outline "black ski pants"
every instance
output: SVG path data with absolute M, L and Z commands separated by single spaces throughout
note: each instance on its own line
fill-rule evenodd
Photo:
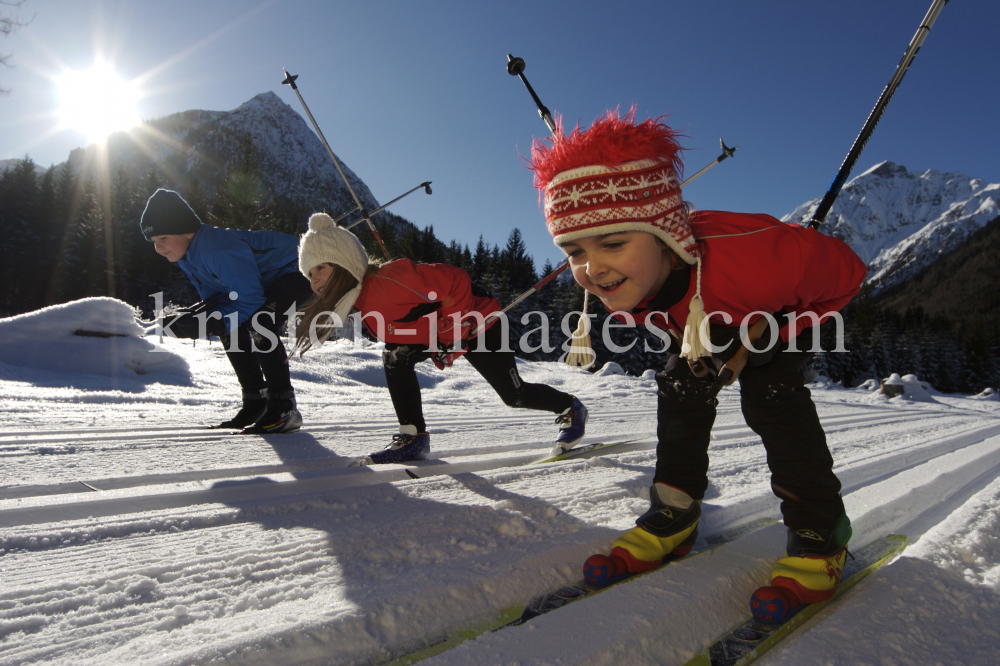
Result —
M 485 379 L 507 406 L 561 413 L 572 406 L 573 397 L 547 385 L 524 382 L 519 375 L 513 351 L 499 351 L 503 343 L 503 329 L 499 321 L 482 334 L 485 351 L 476 351 L 479 345 L 478 339 L 467 341 L 468 351 L 464 356 Z M 427 431 L 422 409 L 420 389 L 414 367 L 416 363 L 433 358 L 427 346 L 387 343 L 383 355 L 384 368 L 390 396 L 400 424 L 416 426 L 418 433 Z
M 803 370 L 812 353 L 780 351 L 765 364 L 744 369 L 739 378 L 742 411 L 747 423 L 762 439 L 771 473 L 772 490 L 782 500 L 781 509 L 786 525 L 791 528 L 832 529 L 845 511 L 840 494 L 841 484 L 832 469 L 833 461 L 809 390 L 805 386 Z M 703 499 L 708 486 L 709 442 L 718 402 L 712 390 L 713 376 L 695 377 L 684 359 L 672 354 L 664 370 L 657 374 L 658 392 L 658 442 L 655 480 L 680 488 L 695 499 Z
M 288 322 L 287 312 L 294 303 L 299 311 L 312 294 L 309 281 L 299 273 L 295 272 L 279 277 L 265 293 L 265 304 L 256 312 L 261 313 L 257 318 L 258 326 L 272 333 L 277 339 L 277 344 L 272 347 L 272 342 L 254 330 L 251 319 L 237 329 L 237 347 L 233 347 L 229 336 L 222 340 L 225 346 L 228 359 L 233 367 L 244 394 L 254 395 L 266 388 L 272 395 L 292 391 L 287 353 L 280 337 L 280 332 Z

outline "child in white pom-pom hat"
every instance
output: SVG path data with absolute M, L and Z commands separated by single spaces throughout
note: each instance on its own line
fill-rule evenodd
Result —
M 610 555 L 593 555 L 585 564 L 585 576 L 594 584 L 606 584 L 655 567 L 690 550 L 696 540 L 702 500 L 708 485 L 708 449 L 720 387 L 739 378 L 743 412 L 748 424 L 762 439 L 788 532 L 787 554 L 774 568 L 771 585 L 758 591 L 752 602 L 759 619 L 778 618 L 796 606 L 830 597 L 838 584 L 851 531 L 823 431 L 802 372 L 812 345 L 812 326 L 847 305 L 866 277 L 866 267 L 846 244 L 808 228 L 787 225 L 768 215 L 705 211 L 689 214 L 680 192 L 680 149 L 673 131 L 657 119 L 635 124 L 633 111 L 623 117 L 612 111 L 588 128 L 534 143 L 531 157 L 537 185 L 543 192 L 547 225 L 557 245 L 567 254 L 576 282 L 598 297 L 618 319 L 657 326 L 673 334 L 664 369 L 658 373 L 658 449 L 650 508 L 614 544 Z M 772 319 L 775 344 L 763 353 L 752 353 L 739 334 L 743 323 L 749 340 L 756 339 Z M 786 314 L 798 317 L 793 329 Z
M 370 260 L 360 241 L 348 231 L 337 226 L 327 214 L 317 214 L 310 217 L 309 228 L 299 245 L 299 269 L 309 278 L 316 297 L 308 306 L 298 328 L 296 349 L 303 352 L 325 340 L 356 308 L 361 314 L 363 324 L 370 333 L 386 343 L 383 358 L 387 384 L 400 426 L 389 447 L 367 457 L 366 463 L 399 463 L 425 459 L 429 453 L 429 437 L 422 410 L 420 390 L 414 367 L 420 361 L 431 360 L 441 369 L 463 354 L 509 406 L 554 412 L 561 427 L 555 447 L 560 451 L 571 449 L 584 435 L 587 411 L 577 398 L 545 385 L 528 383 L 520 378 L 504 327 L 495 319 L 481 327 L 486 316 L 501 309 L 497 300 L 474 284 L 465 270 L 445 264 L 419 264 L 403 257 L 380 266 Z M 434 349 L 452 348 L 449 354 L 435 353 Z M 475 339 L 468 339 L 476 327 L 482 328 Z

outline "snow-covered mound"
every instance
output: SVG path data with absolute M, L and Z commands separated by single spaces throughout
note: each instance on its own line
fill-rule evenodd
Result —
M 75 374 L 101 375 L 116 378 L 131 378 L 152 375 L 159 381 L 169 375 L 169 382 L 190 381 L 191 373 L 185 359 L 144 339 L 145 330 L 136 323 L 132 307 L 116 299 L 101 297 L 83 299 L 0 320 L 0 364 Z
M 902 387 L 902 393 L 897 395 L 887 395 L 881 392 L 874 394 L 873 400 L 878 401 L 891 400 L 904 400 L 914 402 L 937 402 L 931 393 L 936 393 L 929 383 L 921 381 L 916 375 L 910 374 L 901 376 L 897 373 L 893 373 L 883 382 L 887 386 L 897 386 Z M 868 380 L 864 386 L 870 383 L 874 384 L 874 380 Z
M 873 391 L 879 389 L 879 384 L 876 380 L 872 379 L 867 379 L 853 390 L 860 391 L 864 391 L 868 392 Z
M 594 374 L 597 376 L 622 375 L 626 374 L 623 369 L 618 363 L 612 362 L 608 362 Z
M 868 281 L 882 287 L 907 279 L 942 255 L 954 249 L 972 233 L 1000 214 L 1000 184 L 992 184 L 958 173 L 942 173 L 931 169 L 918 174 L 891 162 L 882 162 L 861 174 L 846 184 L 827 217 L 823 230 L 849 244 L 869 266 Z M 782 218 L 786 223 L 807 224 L 821 199 L 814 199 L 803 204 Z
M 833 383 L 830 378 L 824 375 L 816 375 L 808 384 L 812 387 L 819 389 L 829 388 Z

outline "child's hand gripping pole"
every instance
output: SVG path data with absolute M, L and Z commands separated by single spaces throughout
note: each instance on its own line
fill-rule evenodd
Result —
M 748 362 L 751 347 L 762 335 L 771 320 L 771 316 L 764 316 L 748 328 L 746 336 L 740 339 L 742 343 L 734 356 L 724 364 L 717 381 L 722 386 L 733 385 Z
M 451 350 L 443 349 L 434 354 L 431 360 L 438 369 L 443 371 L 447 367 L 451 367 L 456 359 L 465 354 L 468 350 L 462 347 Z
M 741 344 L 738 350 L 718 371 L 711 395 L 716 395 L 725 386 L 732 385 L 736 381 L 749 360 L 750 348 L 761 336 L 771 321 L 771 317 L 765 316 L 759 319 L 747 329 L 746 335 L 741 337 Z M 700 378 L 706 376 L 709 372 L 710 368 L 704 357 L 693 361 L 688 361 L 692 374 Z

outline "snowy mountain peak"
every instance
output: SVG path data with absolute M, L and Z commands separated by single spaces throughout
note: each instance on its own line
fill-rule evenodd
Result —
M 931 169 L 918 173 L 889 161 L 884 161 L 868 169 L 845 185 L 824 224 L 824 231 L 848 243 L 869 266 L 869 281 L 880 288 L 907 279 L 945 253 L 955 248 L 973 232 L 1000 214 L 1000 184 L 990 184 L 958 172 L 944 173 Z M 821 200 L 815 199 L 803 204 L 781 219 L 786 222 L 806 224 Z
M 272 106 L 284 108 L 290 106 L 283 102 L 277 94 L 272 91 L 266 91 L 256 95 L 252 98 L 238 107 L 237 111 L 246 108 Z
M 249 133 L 257 150 L 264 182 L 274 194 L 316 211 L 324 210 L 333 213 L 353 209 L 355 204 L 321 141 L 296 111 L 272 91 L 257 94 L 232 111 L 189 110 L 154 120 L 128 131 L 117 133 L 108 138 L 108 157 L 113 171 L 120 163 L 133 178 L 139 178 L 155 168 L 172 188 L 182 192 L 196 183 L 210 197 L 224 181 L 228 168 L 237 155 L 240 138 Z M 71 152 L 69 163 L 79 172 L 86 172 L 97 167 L 96 146 Z M 340 159 L 345 173 L 361 201 L 370 209 L 379 206 L 365 183 Z
M 908 173 L 905 166 L 897 165 L 889 161 L 884 161 L 872 167 L 849 182 L 853 182 L 859 178 L 869 175 L 873 175 L 883 177 L 890 177 L 899 173 Z

